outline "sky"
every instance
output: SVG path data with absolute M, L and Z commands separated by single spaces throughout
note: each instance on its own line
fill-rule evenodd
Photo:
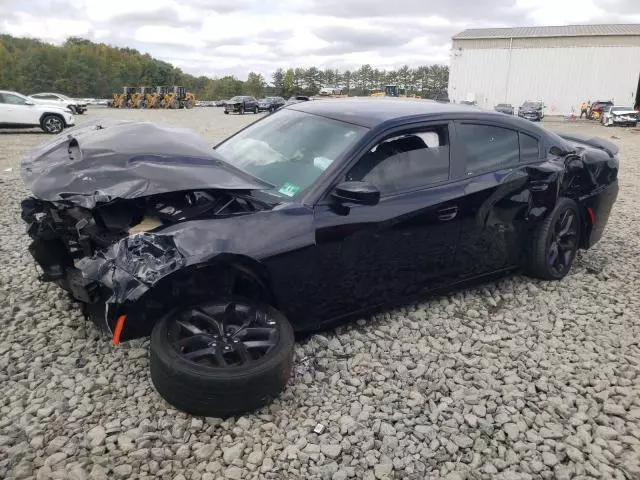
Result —
M 467 28 L 604 23 L 640 23 L 640 0 L 136 0 L 0 0 L 0 33 L 37 38 L 59 44 L 72 35 L 117 46 L 134 48 L 175 65 L 187 73 L 217 77 L 230 74 L 244 80 L 250 70 L 261 73 L 269 80 L 275 68 L 306 67 L 351 69 L 367 63 L 377 68 L 390 69 L 407 64 L 412 67 L 433 63 L 448 64 L 452 36 Z

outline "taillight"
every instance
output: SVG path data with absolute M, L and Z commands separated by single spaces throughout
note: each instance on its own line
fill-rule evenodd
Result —
M 592 225 L 595 225 L 596 221 L 596 218 L 594 210 L 590 207 L 589 208 L 588 206 L 587 211 L 588 214 Z

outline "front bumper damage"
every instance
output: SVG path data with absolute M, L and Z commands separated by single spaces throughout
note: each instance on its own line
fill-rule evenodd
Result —
M 34 199 L 27 199 L 22 202 L 22 218 L 28 225 L 27 231 L 32 240 L 28 250 L 41 271 L 40 281 L 54 282 L 82 304 L 84 314 L 99 328 L 113 334 L 118 317 L 128 312 L 158 281 L 185 266 L 186 262 L 185 256 L 179 252 L 172 236 L 141 232 L 123 238 L 106 249 L 85 257 L 84 233 L 79 228 L 76 242 L 64 241 L 56 228 L 55 210 L 46 208 L 46 203 Z

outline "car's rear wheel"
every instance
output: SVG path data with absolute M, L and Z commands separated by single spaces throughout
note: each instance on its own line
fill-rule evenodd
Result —
M 575 201 L 567 198 L 560 198 L 551 214 L 539 225 L 534 233 L 530 262 L 530 272 L 533 276 L 547 280 L 559 280 L 565 277 L 569 272 L 578 248 L 581 231 L 581 221 L 578 206 Z
M 57 115 L 47 115 L 42 119 L 42 123 L 41 128 L 47 133 L 53 134 L 57 134 L 63 131 L 65 124 L 63 118 Z
M 72 105 L 68 106 L 68 107 L 72 114 L 74 114 L 74 115 L 78 113 L 78 110 L 76 106 Z
M 170 312 L 155 324 L 151 337 L 151 378 L 156 389 L 167 402 L 179 409 L 195 415 L 226 417 L 254 410 L 269 403 L 282 392 L 286 385 L 292 370 L 294 338 L 292 327 L 282 314 L 267 304 L 242 297 L 230 297 L 226 299 L 203 302 Z

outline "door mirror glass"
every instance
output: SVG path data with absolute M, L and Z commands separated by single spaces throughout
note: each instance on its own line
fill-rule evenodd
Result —
M 340 203 L 349 202 L 364 205 L 375 205 L 379 202 L 380 196 L 380 192 L 376 186 L 364 181 L 345 181 L 336 186 L 331 195 L 332 198 Z
M 24 103 L 24 104 L 33 106 L 34 105 L 36 104 L 33 101 L 27 100 Z

